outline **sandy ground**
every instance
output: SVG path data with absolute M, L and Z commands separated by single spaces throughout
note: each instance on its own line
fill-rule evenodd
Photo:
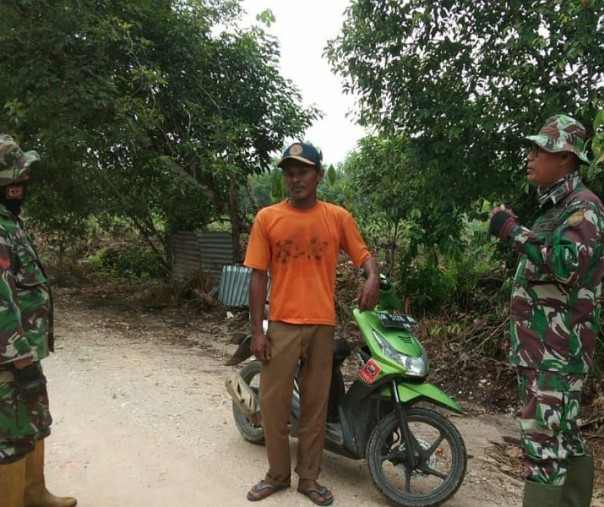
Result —
M 55 494 L 76 496 L 83 507 L 156 507 L 241 506 L 250 505 L 245 496 L 248 489 L 264 475 L 266 465 L 264 448 L 247 443 L 240 437 L 231 416 L 231 403 L 223 383 L 233 368 L 223 366 L 225 351 L 235 349 L 225 344 L 231 337 L 201 325 L 176 329 L 169 323 L 134 309 L 115 315 L 107 309 L 84 303 L 77 297 L 59 293 L 57 323 L 58 351 L 45 361 L 54 420 L 53 431 L 47 442 L 47 484 Z M 469 455 L 467 476 L 460 490 L 446 505 L 450 507 L 493 507 L 521 505 L 522 483 L 501 472 L 499 463 L 485 455 L 485 449 L 505 436 L 516 436 L 515 422 L 510 417 L 486 415 L 453 417 L 465 440 Z M 326 452 L 321 480 L 333 490 L 336 505 L 357 506 L 388 506 L 373 486 L 365 464 Z M 262 505 L 310 506 L 311 502 L 292 488 L 262 501 Z M 172 342 L 171 337 L 184 332 L 190 342 Z

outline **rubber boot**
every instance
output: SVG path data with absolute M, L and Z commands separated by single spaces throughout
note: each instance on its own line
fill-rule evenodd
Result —
M 523 507 L 561 507 L 562 486 L 556 486 L 529 481 L 525 481 L 524 495 L 523 502 Z
M 25 476 L 25 469 L 26 459 L 19 459 L 21 460 L 8 464 L 0 465 L 0 499 L 2 507 L 23 507 L 24 488 Z
M 24 507 L 74 507 L 77 503 L 77 499 L 70 497 L 57 497 L 50 493 L 46 488 L 44 474 L 44 440 L 42 439 L 37 441 L 34 450 L 26 456 L 25 475 L 25 480 Z
M 588 455 L 569 458 L 569 466 L 567 476 L 563 487 L 561 507 L 590 507 L 592 498 L 594 479 L 594 463 L 593 456 Z

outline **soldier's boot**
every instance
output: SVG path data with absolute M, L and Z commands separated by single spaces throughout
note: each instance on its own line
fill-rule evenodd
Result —
M 561 507 L 562 490 L 563 486 L 556 486 L 538 483 L 526 480 L 525 483 L 523 503 L 523 507 Z
M 73 507 L 77 504 L 77 500 L 72 497 L 58 497 L 50 493 L 46 488 L 44 474 L 44 439 L 41 439 L 36 442 L 35 449 L 26 456 L 25 479 L 24 507 Z
M 25 458 L 9 464 L 0 464 L 0 496 L 2 507 L 24 507 L 24 493 L 25 471 Z
M 592 498 L 594 478 L 594 458 L 590 455 L 569 458 L 570 462 L 566 479 L 563 487 L 561 507 L 590 507 Z

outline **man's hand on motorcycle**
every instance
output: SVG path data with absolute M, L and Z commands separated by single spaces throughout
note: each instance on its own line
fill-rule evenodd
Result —
M 257 335 L 253 335 L 250 346 L 250 350 L 259 361 L 264 362 L 269 361 L 271 357 L 271 347 L 270 342 L 267 337 L 263 334 L 259 334 Z
M 379 278 L 377 277 L 373 280 L 369 278 L 364 282 L 356 299 L 358 305 L 361 312 L 373 309 L 377 304 L 379 299 Z

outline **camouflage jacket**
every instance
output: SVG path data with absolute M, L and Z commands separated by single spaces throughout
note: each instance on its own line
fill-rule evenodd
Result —
M 48 356 L 49 340 L 52 330 L 52 311 L 50 287 L 34 246 L 31 235 L 27 232 L 20 220 L 0 204 L 0 364 L 31 356 L 38 360 Z
M 578 175 L 566 180 L 553 192 L 549 193 L 531 230 L 520 225 L 509 237 L 521 254 L 514 281 L 511 299 L 511 342 L 510 359 L 513 364 L 565 373 L 586 373 L 592 361 L 598 328 L 600 311 L 599 300 L 604 269 L 604 209 L 600 199 L 586 188 Z

